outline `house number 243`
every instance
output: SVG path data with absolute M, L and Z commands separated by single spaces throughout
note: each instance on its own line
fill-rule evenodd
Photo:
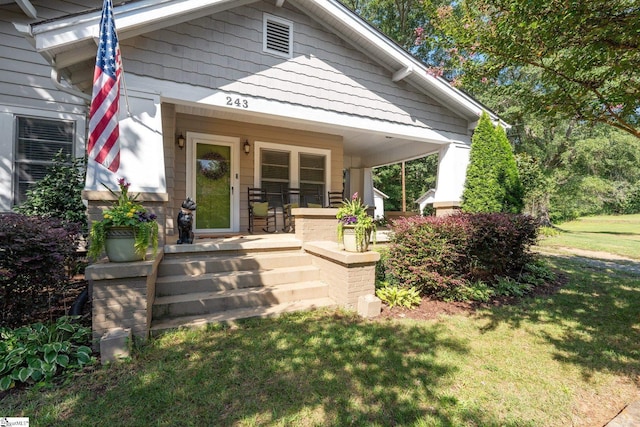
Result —
M 248 100 L 243 98 L 238 98 L 226 97 L 226 105 L 231 106 L 233 106 L 243 108 L 248 108 L 249 106 Z

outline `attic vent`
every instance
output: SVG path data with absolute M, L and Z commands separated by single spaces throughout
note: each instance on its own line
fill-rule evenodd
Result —
M 264 29 L 263 50 L 266 52 L 289 58 L 292 57 L 292 47 L 293 23 L 289 21 L 266 14 L 264 16 Z

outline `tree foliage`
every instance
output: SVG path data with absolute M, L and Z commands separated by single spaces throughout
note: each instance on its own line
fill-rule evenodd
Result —
M 466 87 L 478 90 L 478 82 L 500 85 L 504 93 L 511 91 L 525 100 L 529 111 L 554 117 L 576 119 L 581 121 L 605 123 L 640 138 L 640 8 L 635 0 L 596 0 L 567 2 L 563 0 L 462 0 L 440 8 L 437 26 L 449 36 L 448 41 L 462 52 L 459 56 L 451 57 L 465 72 L 463 81 Z
M 640 212 L 640 142 L 637 131 L 640 108 L 640 48 L 640 8 L 635 0 L 603 0 L 566 2 L 558 0 L 344 0 L 346 4 L 425 63 L 432 74 L 442 75 L 481 101 L 513 126 L 507 133 L 517 155 L 525 204 L 524 211 L 544 220 L 563 220 L 586 214 L 614 212 L 629 213 Z M 392 197 L 388 204 L 397 210 L 400 206 L 400 165 L 376 169 L 376 186 Z M 411 193 L 413 183 L 407 178 L 407 193 Z
M 438 163 L 438 155 L 431 155 L 429 156 L 405 162 L 406 209 L 411 212 L 415 207 L 415 201 L 423 194 L 431 188 L 435 188 Z M 384 201 L 385 211 L 402 211 L 402 187 L 401 164 L 394 164 L 376 168 L 373 179 L 375 187 L 390 197 Z

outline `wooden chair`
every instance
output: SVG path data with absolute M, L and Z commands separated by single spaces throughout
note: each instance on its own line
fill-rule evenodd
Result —
M 316 208 L 320 207 L 320 208 L 324 206 L 323 201 L 323 197 L 318 191 L 314 190 L 302 190 L 301 201 L 303 207 L 310 207 Z
M 301 196 L 300 189 L 296 188 L 290 188 L 282 191 L 283 199 L 283 223 L 284 221 L 283 231 L 287 232 L 291 232 L 295 231 L 295 219 L 292 214 L 292 209 L 296 208 L 301 207 Z
M 253 188 L 249 187 L 248 190 L 249 225 L 248 233 L 253 233 L 256 220 L 264 221 L 265 225 L 262 231 L 272 233 L 277 231 L 276 208 L 272 206 L 268 203 L 266 191 L 260 188 Z
M 335 208 L 341 207 L 344 199 L 343 196 L 343 192 L 341 191 L 329 191 L 328 194 L 328 207 Z

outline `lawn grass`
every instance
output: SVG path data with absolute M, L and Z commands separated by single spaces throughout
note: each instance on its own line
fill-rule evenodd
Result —
M 640 259 L 640 214 L 633 215 L 605 216 L 584 217 L 574 221 L 563 223 L 558 226 L 562 233 L 558 235 L 541 239 L 539 244 L 540 248 L 555 249 L 565 247 L 594 251 L 601 251 L 635 259 Z
M 351 312 L 327 310 L 289 314 L 276 319 L 250 320 L 233 329 L 217 326 L 206 329 L 170 332 L 136 351 L 130 361 L 101 368 L 78 376 L 68 386 L 13 394 L 0 401 L 0 416 L 30 416 L 31 425 L 108 426 L 190 425 L 277 426 L 568 426 L 602 426 L 628 402 L 638 399 L 640 384 L 640 284 L 637 275 L 613 271 L 605 272 L 568 259 L 549 257 L 550 264 L 565 272 L 568 283 L 552 295 L 526 299 L 515 305 L 486 308 L 471 316 L 446 316 L 434 321 L 362 320 Z

